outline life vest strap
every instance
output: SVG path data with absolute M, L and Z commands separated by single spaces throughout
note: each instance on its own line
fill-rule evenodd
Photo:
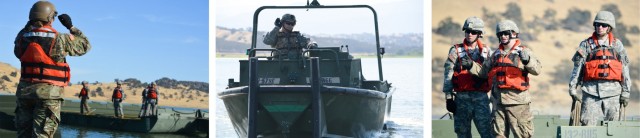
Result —
M 36 78 L 40 80 L 46 79 L 49 80 L 59 81 L 63 82 L 67 82 L 68 78 L 62 77 L 51 76 L 47 75 L 39 74 L 22 74 L 22 76 L 20 77 L 27 78 Z
M 604 77 L 602 78 L 607 77 L 609 76 L 609 73 L 598 73 L 598 77 Z
M 522 84 L 521 82 L 521 86 L 529 86 L 529 83 L 527 82 L 523 82 Z
M 33 63 L 25 62 L 21 62 L 21 66 L 24 67 L 30 67 L 41 68 L 41 71 L 43 68 L 56 70 L 63 71 L 69 71 L 67 67 L 63 66 L 59 66 L 46 64 L 42 63 Z

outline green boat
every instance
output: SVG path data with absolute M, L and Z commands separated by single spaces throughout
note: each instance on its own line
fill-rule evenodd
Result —
M 118 118 L 114 117 L 113 103 L 101 102 L 96 102 L 90 101 L 89 105 L 93 111 L 90 115 L 83 115 L 79 114 L 80 106 L 79 100 L 65 99 L 61 112 L 61 123 L 64 124 L 85 127 L 99 128 L 112 130 L 132 132 L 153 133 L 175 133 L 198 134 L 208 133 L 208 111 L 195 109 L 179 109 L 168 107 L 158 107 L 158 116 L 138 118 L 138 114 L 141 108 L 141 105 L 123 104 L 123 110 L 124 118 Z M 15 130 L 13 119 L 15 116 L 14 110 L 16 106 L 16 99 L 15 95 L 0 95 L 0 128 Z
M 309 5 L 305 6 L 264 6 L 256 9 L 253 19 L 252 47 L 247 50 L 248 60 L 240 60 L 240 71 L 239 82 L 229 78 L 228 88 L 217 94 L 223 101 L 238 137 L 374 137 L 386 128 L 385 124 L 389 116 L 393 92 L 390 91 L 391 84 L 383 79 L 381 57 L 384 53 L 384 48 L 380 48 L 376 12 L 372 7 L 365 5 L 331 6 Z M 256 52 L 272 52 L 276 49 L 256 49 L 258 15 L 264 9 L 316 9 L 320 8 L 362 8 L 371 10 L 374 17 L 379 80 L 366 80 L 362 74 L 361 60 L 350 55 L 347 46 L 322 46 L 312 49 L 306 49 L 296 58 L 285 58 L 270 56 L 256 56 Z
M 570 126 L 570 118 L 562 118 L 558 115 L 536 115 L 533 120 L 534 124 L 534 137 L 539 137 L 550 138 L 554 137 L 561 138 L 592 138 L 590 137 L 599 138 L 603 137 L 610 138 L 628 138 L 640 136 L 640 118 L 634 117 L 628 119 L 630 120 L 622 121 L 601 121 L 595 126 Z M 451 119 L 440 119 L 438 120 L 432 120 L 432 136 L 435 138 L 455 138 L 456 136 L 453 125 L 454 121 Z M 475 138 L 479 138 L 480 136 L 472 122 L 472 136 Z

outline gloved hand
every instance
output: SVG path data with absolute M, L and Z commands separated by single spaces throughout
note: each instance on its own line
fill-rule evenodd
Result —
M 282 21 L 281 23 L 280 18 L 277 18 L 274 23 L 276 27 L 277 26 L 278 27 L 282 27 Z
M 578 97 L 576 92 L 574 90 L 570 90 L 570 93 L 569 91 L 571 98 L 572 96 L 573 101 L 578 101 L 582 102 L 580 97 Z
M 463 68 L 467 70 L 472 68 L 473 64 L 473 60 L 471 60 L 469 56 L 465 56 L 467 57 L 461 58 L 461 61 L 460 61 L 462 65 Z
M 451 113 L 455 114 L 456 110 L 456 105 L 453 99 L 453 98 L 451 99 L 446 99 L 446 107 L 447 111 L 451 112 Z
M 63 15 L 59 15 L 58 18 L 63 25 L 64 26 L 68 29 L 72 28 L 73 27 L 72 22 L 70 16 L 66 14 L 61 14 Z
M 529 63 L 530 57 L 530 50 L 523 50 L 525 49 L 521 50 L 520 49 L 519 54 L 520 58 L 524 65 L 527 65 Z
M 630 98 L 621 96 L 620 99 L 620 103 L 625 107 L 628 105 L 629 99 Z

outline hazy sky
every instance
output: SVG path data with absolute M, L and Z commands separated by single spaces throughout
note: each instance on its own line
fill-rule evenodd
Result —
M 298 22 L 295 29 L 307 34 L 333 34 L 352 33 L 373 32 L 373 17 L 369 9 L 342 10 L 311 9 L 307 12 L 306 9 L 294 10 L 263 10 L 260 16 L 258 29 L 262 31 L 273 29 L 274 20 L 286 13 L 291 13 L 296 15 Z M 319 0 L 320 4 L 325 5 L 370 5 L 375 9 L 378 15 L 379 25 L 379 30 L 381 34 L 403 33 L 423 33 L 423 0 L 351 0 L 347 1 L 341 0 Z M 215 7 L 216 25 L 229 28 L 245 28 L 252 27 L 252 20 L 255 10 L 261 6 L 302 6 L 306 5 L 307 0 L 218 0 Z
M 173 0 L 113 0 L 91 1 L 71 1 L 53 0 L 59 14 L 68 13 L 72 19 L 74 26 L 82 30 L 89 39 L 93 48 L 85 55 L 81 57 L 68 57 L 67 60 L 71 66 L 72 78 L 71 82 L 75 83 L 82 80 L 95 81 L 112 81 L 116 78 L 124 79 L 129 78 L 137 78 L 144 82 L 149 82 L 165 76 L 179 80 L 184 80 L 208 82 L 208 26 L 208 1 L 202 0 L 189 0 L 185 1 Z M 28 21 L 29 10 L 36 1 L 1 1 L 0 6 L 1 19 L 0 24 L 0 56 L 0 62 L 8 63 L 19 69 L 19 61 L 13 54 L 14 40 L 17 33 Z M 69 33 L 56 18 L 53 27 L 60 32 Z

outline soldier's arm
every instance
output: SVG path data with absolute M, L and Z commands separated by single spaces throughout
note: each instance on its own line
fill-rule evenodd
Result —
M 471 69 L 469 69 L 469 72 L 473 75 L 479 76 L 480 78 L 480 72 L 484 71 L 482 69 L 484 65 L 480 63 L 475 62 L 474 61 Z M 485 47 L 482 49 L 486 49 L 488 51 L 487 53 L 487 57 L 482 60 L 484 60 L 483 63 L 489 62 L 491 61 L 488 61 L 493 53 L 493 52 L 489 47 Z M 483 74 L 486 75 L 486 73 Z M 487 77 L 482 77 L 485 78 Z
M 19 57 L 22 53 L 22 50 L 18 44 L 20 40 L 21 36 L 20 35 L 29 30 L 27 29 L 31 27 L 30 26 L 28 22 L 27 25 L 17 34 L 15 39 L 14 42 L 14 56 L 15 54 L 16 58 L 21 58 Z
M 586 44 L 585 42 L 582 42 L 576 51 L 576 52 L 573 57 L 572 60 L 574 64 L 574 67 L 570 77 L 569 88 L 569 92 L 574 95 L 577 94 L 576 90 L 578 86 L 580 81 L 582 69 L 584 65 L 587 52 L 584 48 L 583 46 L 587 45 Z
M 629 80 L 631 80 L 629 72 L 629 64 L 630 62 L 625 49 L 623 45 L 619 40 L 615 42 L 619 43 L 616 45 L 620 47 L 618 53 L 620 54 L 620 58 L 623 66 L 622 75 L 622 79 L 623 79 L 621 83 L 622 89 L 622 97 L 630 97 L 630 93 L 631 83 L 633 83 Z
M 527 48 L 523 49 L 524 50 L 528 50 L 529 56 L 529 62 L 528 64 L 524 66 L 527 71 L 531 74 L 535 76 L 537 76 L 541 71 L 541 64 L 539 60 L 536 57 L 531 49 Z
M 469 70 L 471 74 L 477 76 L 481 78 L 488 78 L 487 74 L 488 74 L 492 67 L 493 57 L 493 53 L 490 53 L 488 57 L 484 60 L 483 64 L 474 64 L 470 70 Z
M 57 40 L 57 43 L 62 46 L 63 47 L 61 47 L 65 54 L 64 56 L 68 55 L 69 56 L 81 56 L 87 53 L 91 48 L 91 46 L 88 39 L 78 28 L 74 27 L 73 27 L 69 30 L 71 34 L 61 33 Z
M 275 26 L 277 27 L 275 27 L 269 32 L 264 36 L 263 43 L 267 45 L 271 45 L 271 47 L 275 47 L 274 46 L 276 43 L 277 35 L 278 31 L 279 33 L 280 27 Z
M 445 61 L 444 66 L 444 72 L 443 91 L 446 95 L 450 95 L 453 91 L 453 82 L 452 84 L 453 69 L 457 60 L 457 54 L 454 48 L 456 47 L 452 46 L 449 51 L 448 57 Z

